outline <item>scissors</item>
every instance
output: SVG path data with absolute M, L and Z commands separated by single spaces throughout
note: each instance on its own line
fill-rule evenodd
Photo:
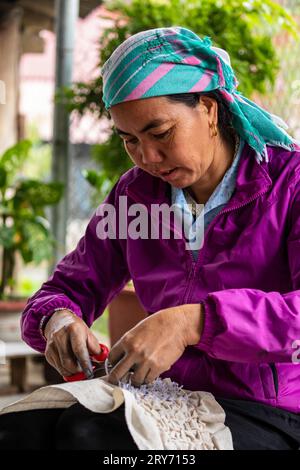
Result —
M 94 377 L 105 375 L 102 373 L 104 372 L 108 375 L 112 366 L 108 359 L 109 352 L 109 348 L 105 345 L 101 343 L 98 344 L 101 348 L 101 353 L 91 356 L 91 361 L 95 363 L 92 367 Z M 63 376 L 63 379 L 67 382 L 72 382 L 76 381 L 87 380 L 87 378 L 83 371 L 77 373 L 70 376 Z

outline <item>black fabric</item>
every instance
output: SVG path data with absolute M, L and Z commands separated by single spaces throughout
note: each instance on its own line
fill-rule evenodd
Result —
M 77 403 L 66 409 L 48 409 L 9 413 L 0 416 L 0 450 L 10 449 L 38 449 L 43 450 L 47 449 L 68 450 L 100 450 L 137 449 L 127 427 L 124 414 L 124 404 L 112 413 L 105 414 L 95 413 Z
M 55 426 L 63 410 L 59 409 L 45 409 L 41 410 L 34 410 L 5 414 L 0 416 L 0 450 L 27 449 L 39 450 L 44 449 L 53 449 L 55 444 L 54 441 L 55 436 L 54 432 Z
M 66 409 L 57 409 L 35 410 L 0 415 L 0 450 L 10 449 L 41 449 L 78 450 L 133 450 L 137 448 L 128 430 L 125 420 L 123 405 L 112 413 L 105 414 L 95 413 L 77 403 Z M 248 401 L 216 398 L 226 412 L 225 424 L 232 430 L 233 444 L 235 450 L 294 450 L 300 448 L 300 415 L 257 403 Z
M 125 409 L 123 405 L 112 413 L 103 414 L 90 411 L 79 404 L 76 404 L 71 407 L 62 413 L 56 427 L 56 449 L 72 449 L 83 450 L 87 449 L 94 450 L 111 450 L 138 449 L 132 438 L 127 426 L 125 419 Z
M 225 422 L 232 432 L 233 444 L 234 449 L 239 450 L 296 450 L 300 449 L 300 415 L 267 405 L 251 401 L 226 399 L 216 398 L 225 411 L 226 415 Z

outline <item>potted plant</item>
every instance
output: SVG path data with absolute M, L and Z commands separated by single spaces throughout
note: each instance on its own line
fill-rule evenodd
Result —
M 6 150 L 0 158 L 0 265 L 1 274 L 0 283 L 0 339 L 6 341 L 15 341 L 20 339 L 20 330 L 19 326 L 20 314 L 24 308 L 27 300 L 17 295 L 15 275 L 17 256 L 21 257 L 24 263 L 32 262 L 37 264 L 46 259 L 50 259 L 55 241 L 51 234 L 49 224 L 45 215 L 45 207 L 58 203 L 63 193 L 63 184 L 59 182 L 46 182 L 36 179 L 22 177 L 22 169 L 30 153 L 32 142 L 24 140 Z

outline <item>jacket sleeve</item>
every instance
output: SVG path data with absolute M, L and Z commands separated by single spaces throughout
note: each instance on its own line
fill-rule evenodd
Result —
M 125 255 L 119 240 L 112 237 L 102 238 L 97 235 L 97 226 L 101 218 L 100 214 L 104 204 L 111 204 L 116 208 L 118 182 L 106 199 L 98 208 L 89 222 L 84 235 L 78 243 L 76 249 L 65 256 L 57 265 L 53 274 L 28 301 L 21 318 L 21 325 L 22 339 L 33 348 L 43 353 L 47 344 L 40 331 L 40 322 L 43 317 L 51 316 L 55 308 L 66 308 L 71 310 L 80 317 L 90 326 L 103 312 L 112 299 L 124 286 L 130 279 Z
M 292 363 L 295 358 L 295 352 L 299 352 L 300 336 L 300 183 L 297 190 L 294 185 L 290 202 L 289 229 L 286 243 L 293 290 L 284 294 L 277 292 L 268 292 L 252 289 L 229 289 L 208 294 L 202 303 L 204 307 L 204 327 L 200 341 L 195 347 L 218 359 L 237 362 L 279 362 Z

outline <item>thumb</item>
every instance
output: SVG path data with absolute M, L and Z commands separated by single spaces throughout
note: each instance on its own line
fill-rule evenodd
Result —
M 101 348 L 97 339 L 91 331 L 89 331 L 87 338 L 87 347 L 90 354 L 100 354 L 101 352 Z

